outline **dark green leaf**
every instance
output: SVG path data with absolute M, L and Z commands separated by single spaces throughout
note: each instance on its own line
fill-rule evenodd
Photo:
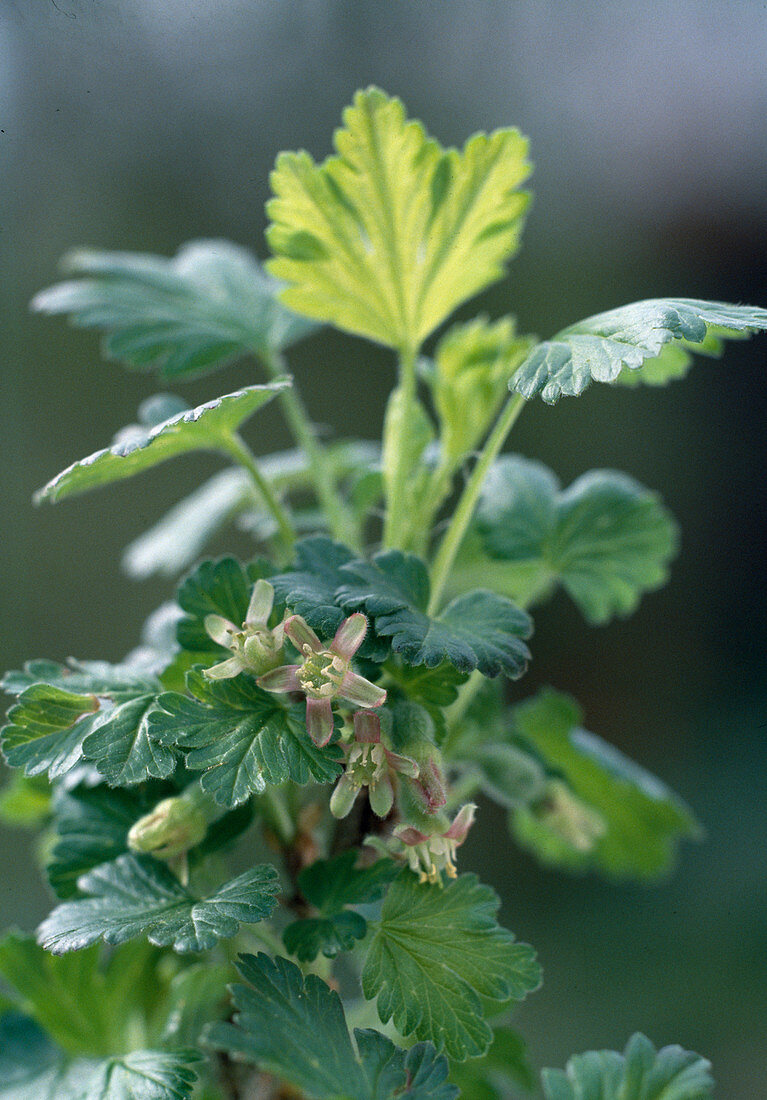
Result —
M 502 672 L 514 679 L 524 674 L 529 652 L 522 639 L 529 637 L 532 627 L 529 617 L 505 598 L 484 590 L 467 593 L 453 601 L 434 619 L 426 613 L 429 595 L 429 582 L 426 567 L 419 557 L 394 550 L 376 554 L 371 562 L 354 562 L 342 567 L 341 571 L 347 578 L 336 594 L 347 610 L 362 610 L 372 617 L 377 635 L 391 638 L 393 651 L 410 665 L 434 667 L 447 660 L 463 673 L 478 668 L 484 675 L 494 676 Z
M 228 454 L 228 444 L 242 423 L 291 384 L 289 379 L 282 379 L 271 383 L 250 386 L 214 399 L 193 409 L 178 413 L 150 428 L 132 427 L 119 434 L 113 444 L 69 466 L 35 494 L 36 503 L 46 500 L 55 502 L 65 497 L 132 476 L 176 456 L 198 450 L 215 450 Z
M 523 740 L 555 774 L 562 775 L 576 796 L 601 817 L 607 829 L 588 851 L 578 851 L 531 810 L 517 810 L 511 818 L 515 836 L 546 861 L 574 869 L 595 869 L 614 876 L 652 878 L 668 870 L 674 861 L 679 840 L 699 836 L 699 828 L 688 807 L 658 779 L 581 726 L 582 712 L 571 698 L 548 689 L 513 710 L 513 726 Z
M 627 615 L 635 609 L 643 592 L 657 588 L 667 580 L 669 561 L 678 546 L 676 525 L 655 494 L 623 474 L 611 471 L 591 471 L 562 492 L 552 472 L 539 464 L 513 455 L 498 460 L 485 481 L 475 523 L 489 559 L 488 580 L 524 603 L 540 600 L 561 584 L 593 624 L 605 623 L 615 615 Z M 485 572 L 484 562 L 474 562 L 474 571 Z
M 358 852 L 354 848 L 329 861 L 318 860 L 302 871 L 298 879 L 298 884 L 305 899 L 319 911 L 319 915 L 295 921 L 284 930 L 283 939 L 287 950 L 303 962 L 313 961 L 320 952 L 327 957 L 335 957 L 339 952 L 352 950 L 356 941 L 364 937 L 368 924 L 362 915 L 346 909 L 347 905 L 367 904 L 380 899 L 398 871 L 398 865 L 389 859 L 380 859 L 369 867 L 355 868 Z
M 714 1082 L 710 1074 L 710 1063 L 696 1054 L 684 1050 L 679 1046 L 667 1046 L 658 1051 L 646 1037 L 637 1032 L 629 1041 L 623 1055 L 610 1051 L 596 1051 L 574 1056 L 569 1060 L 566 1071 L 544 1069 L 542 1076 L 546 1100 L 709 1100 L 713 1095 Z
M 18 703 L 8 711 L 9 723 L 2 729 L 4 754 L 9 766 L 24 768 L 26 774 L 32 776 L 46 772 L 51 780 L 66 774 L 82 760 L 82 743 L 99 721 L 98 700 L 92 695 L 81 695 L 43 684 L 35 684 L 22 691 Z
M 171 749 L 152 740 L 149 735 L 149 722 L 155 710 L 155 695 L 136 698 L 101 711 L 92 729 L 82 744 L 83 757 L 94 761 L 99 771 L 112 786 L 131 786 L 151 778 L 167 778 L 174 771 L 176 759 Z
M 229 680 L 209 681 L 193 670 L 186 676 L 193 698 L 176 693 L 167 693 L 159 697 L 158 709 L 151 714 L 149 734 L 152 741 L 189 750 L 185 761 L 190 769 L 203 772 L 200 783 L 222 805 L 234 806 L 265 787 L 291 779 L 300 784 L 331 781 L 340 774 L 342 754 L 335 744 L 318 749 L 307 734 L 304 704 L 286 704 L 279 695 L 262 691 L 250 677 L 240 676 Z
M 180 584 L 176 600 L 187 616 L 178 623 L 177 634 L 179 642 L 183 648 L 199 655 L 202 664 L 209 655 L 211 664 L 220 659 L 227 651 L 212 640 L 204 626 L 205 617 L 210 614 L 217 614 L 239 626 L 245 620 L 252 584 L 256 578 L 251 576 L 236 559 L 229 557 L 213 561 L 204 561 Z
M 445 887 L 422 883 L 407 869 L 397 878 L 386 895 L 379 924 L 372 939 L 362 975 L 363 991 L 368 1000 L 378 996 L 378 1012 L 383 1023 L 392 1020 L 402 1035 L 431 1040 L 458 1061 L 485 1052 L 493 1034 L 483 1017 L 481 997 L 499 1001 L 520 1000 L 540 984 L 540 970 L 531 947 L 515 943 L 513 935 L 498 925 L 496 919 L 499 900 L 491 888 L 481 885 L 473 874 L 463 875 Z
M 174 259 L 126 252 L 75 251 L 65 258 L 65 269 L 76 278 L 38 293 L 31 304 L 35 310 L 51 314 L 69 314 L 73 324 L 105 331 L 104 354 L 139 369 L 157 368 L 162 376 L 192 378 L 248 353 L 262 354 L 289 346 L 317 327 L 287 310 L 276 298 L 281 286 L 264 272 L 249 252 L 228 242 L 212 240 L 187 243 Z
M 550 340 L 536 346 L 515 374 L 510 385 L 528 399 L 540 391 L 543 401 L 553 403 L 562 395 L 579 395 L 591 381 L 616 382 L 624 369 L 635 370 L 662 355 L 666 347 L 708 354 L 719 354 L 723 338 L 742 338 L 767 328 L 767 310 L 756 307 L 681 298 L 641 301 L 590 317 L 563 330 Z M 679 372 L 679 356 L 667 357 L 659 374 L 671 377 Z
M 212 1027 L 207 1038 L 211 1046 L 247 1060 L 291 1083 L 313 1100 L 395 1100 L 456 1100 L 457 1092 L 447 1081 L 447 1064 L 428 1044 L 419 1044 L 406 1053 L 376 1031 L 356 1031 L 357 1053 L 352 1045 L 340 999 L 315 974 L 304 977 L 295 965 L 279 957 L 273 960 L 262 954 L 241 956 L 238 969 L 249 985 L 234 985 L 233 1000 L 238 1012 L 234 1025 L 222 1023 Z
M 313 536 L 300 540 L 296 545 L 296 564 L 290 572 L 280 574 L 269 579 L 274 586 L 277 598 L 286 604 L 291 611 L 302 616 L 321 638 L 332 638 L 344 617 L 344 611 L 335 599 L 336 590 L 347 578 L 339 571 L 340 567 L 354 560 L 354 553 L 342 544 L 324 536 Z
M 54 954 L 77 950 L 101 940 L 116 945 L 143 934 L 156 946 L 172 946 L 179 952 L 210 950 L 218 940 L 235 935 L 239 923 L 254 923 L 268 916 L 274 908 L 279 885 L 275 868 L 262 864 L 220 887 L 206 898 L 198 899 L 182 886 L 165 865 L 151 858 L 127 854 L 82 876 L 77 887 L 90 897 L 61 904 L 47 917 L 38 930 L 39 943 Z

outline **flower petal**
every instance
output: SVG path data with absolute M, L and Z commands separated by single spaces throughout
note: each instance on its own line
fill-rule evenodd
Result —
M 240 629 L 230 621 L 217 614 L 208 614 L 204 620 L 204 626 L 207 633 L 216 643 L 228 649 L 233 636 Z
M 365 615 L 361 613 L 354 613 L 341 623 L 329 647 L 330 651 L 340 656 L 349 661 L 359 648 L 364 638 L 368 628 L 368 621 Z
M 354 785 L 348 774 L 344 773 L 339 780 L 330 798 L 330 810 L 332 815 L 338 819 L 346 817 L 351 810 L 360 788 Z
M 378 715 L 368 710 L 359 710 L 355 712 L 353 719 L 355 741 L 363 743 L 376 743 L 380 742 L 380 719 Z
M 253 589 L 245 620 L 245 625 L 259 627 L 266 627 L 268 619 L 271 613 L 274 601 L 274 587 L 264 579 L 259 579 Z
M 285 620 L 284 631 L 299 651 L 303 653 L 303 649 L 306 644 L 315 652 L 322 652 L 324 648 L 316 634 L 300 615 L 292 615 Z
M 302 690 L 297 674 L 301 666 L 297 665 L 283 665 L 257 678 L 257 683 L 263 690 L 271 692 L 292 692 Z
M 344 675 L 337 694 L 351 704 L 365 708 L 381 706 L 386 700 L 386 691 L 356 673 L 349 671 Z
M 471 803 L 463 806 L 457 815 L 449 828 L 443 835 L 447 839 L 455 840 L 458 845 L 462 844 L 474 820 L 477 806 Z
M 334 723 L 331 700 L 327 699 L 317 699 L 307 698 L 307 706 L 306 713 L 308 733 L 315 745 L 322 747 L 328 743 L 333 732 Z
M 234 656 L 209 668 L 203 670 L 203 675 L 206 679 L 213 680 L 217 680 L 231 678 L 243 671 L 245 667 L 238 656 Z
M 385 749 L 386 759 L 391 770 L 414 779 L 418 776 L 419 766 L 416 761 L 409 757 Z
M 429 839 L 428 835 L 418 830 L 411 826 L 399 825 L 393 831 L 393 835 L 405 845 L 413 847 L 426 841 Z
M 369 785 L 369 800 L 370 806 L 373 811 L 378 817 L 385 818 L 391 810 L 394 802 L 394 792 L 392 783 L 389 776 L 385 775 L 380 780 Z

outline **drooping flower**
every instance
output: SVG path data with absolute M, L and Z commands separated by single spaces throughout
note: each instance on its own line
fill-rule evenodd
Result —
M 209 679 L 224 679 L 233 677 L 244 671 L 258 676 L 274 668 L 279 662 L 284 642 L 284 623 L 280 624 L 273 629 L 269 629 L 268 622 L 274 604 L 274 587 L 261 578 L 254 586 L 244 622 L 240 628 L 219 614 L 208 614 L 204 621 L 205 630 L 216 643 L 230 650 L 233 656 L 205 670 L 202 674 Z
M 385 817 L 391 811 L 394 800 L 394 774 L 399 773 L 415 778 L 418 773 L 418 765 L 413 759 L 391 751 L 382 742 L 379 716 L 371 711 L 357 711 L 354 715 L 354 738 L 348 752 L 345 771 L 339 780 L 330 799 L 330 811 L 336 818 L 344 818 L 350 811 L 361 788 L 367 786 L 370 805 L 377 817 Z
M 262 689 L 273 692 L 304 692 L 307 702 L 307 729 L 314 743 L 320 747 L 328 743 L 333 731 L 332 699 L 338 698 L 356 707 L 369 708 L 380 706 L 386 700 L 386 691 L 353 671 L 350 662 L 364 640 L 368 625 L 367 618 L 362 613 L 355 613 L 341 623 L 332 641 L 324 645 L 301 616 L 294 615 L 285 620 L 284 631 L 303 658 L 302 663 L 275 668 L 260 677 L 257 682 Z
M 451 879 L 457 877 L 456 862 L 456 850 L 463 843 L 475 817 L 476 805 L 467 803 L 458 813 L 450 824 L 444 814 L 435 815 L 435 830 L 428 834 L 410 825 L 403 824 L 396 827 L 385 847 L 389 854 L 399 858 L 404 857 L 413 871 L 418 874 L 420 882 L 440 883 L 443 869 Z M 382 844 L 376 837 L 365 842 L 378 847 Z

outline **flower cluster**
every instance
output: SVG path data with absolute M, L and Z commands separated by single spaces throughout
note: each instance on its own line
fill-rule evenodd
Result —
M 397 773 L 415 779 L 418 774 L 418 764 L 412 758 L 393 752 L 382 743 L 379 716 L 370 711 L 357 711 L 354 715 L 354 739 L 348 751 L 345 771 L 334 790 L 330 803 L 331 812 L 338 818 L 343 818 L 350 812 L 357 796 L 363 787 L 367 787 L 370 806 L 379 817 L 386 817 L 392 809 L 395 795 L 395 780 Z

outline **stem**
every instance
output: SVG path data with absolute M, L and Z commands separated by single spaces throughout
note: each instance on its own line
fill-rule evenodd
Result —
M 449 731 L 461 721 L 477 693 L 485 681 L 484 675 L 478 670 L 474 670 L 466 681 L 458 690 L 458 696 L 453 703 L 449 705 L 445 712 L 445 717 Z
M 508 401 L 491 433 L 464 489 L 447 531 L 441 543 L 432 568 L 432 588 L 428 614 L 434 616 L 440 605 L 440 601 L 452 567 L 475 509 L 483 483 L 490 467 L 499 453 L 511 429 L 525 404 L 525 399 L 519 394 L 514 394 Z
M 347 543 L 351 548 L 360 551 L 361 539 L 357 522 L 337 488 L 333 471 L 326 450 L 318 440 L 312 423 L 297 389 L 293 386 L 282 391 L 278 396 L 284 416 L 295 439 L 307 456 L 310 474 L 333 536 Z M 285 361 L 279 352 L 265 353 L 259 349 L 258 354 L 270 378 L 276 379 L 285 375 Z
M 244 468 L 246 469 L 276 522 L 280 538 L 288 555 L 291 551 L 296 538 L 295 529 L 286 511 L 259 469 L 254 456 L 238 433 L 231 433 L 222 443 L 222 448 Z
M 412 411 L 417 389 L 416 368 L 416 350 L 407 346 L 401 350 L 399 362 L 399 389 L 401 396 L 401 405 L 393 422 L 385 432 L 382 464 L 384 471 L 392 471 L 390 478 L 385 478 L 389 483 L 389 487 L 382 543 L 384 547 L 397 546 L 401 534 L 400 527 L 404 518 L 405 506 L 404 500 L 409 470 L 407 461 L 408 449 L 406 445 L 406 437 L 412 426 Z
M 456 781 L 449 790 L 446 803 L 444 807 L 444 812 L 449 813 L 463 804 L 475 794 L 481 787 L 481 779 L 478 773 L 469 771 Z

